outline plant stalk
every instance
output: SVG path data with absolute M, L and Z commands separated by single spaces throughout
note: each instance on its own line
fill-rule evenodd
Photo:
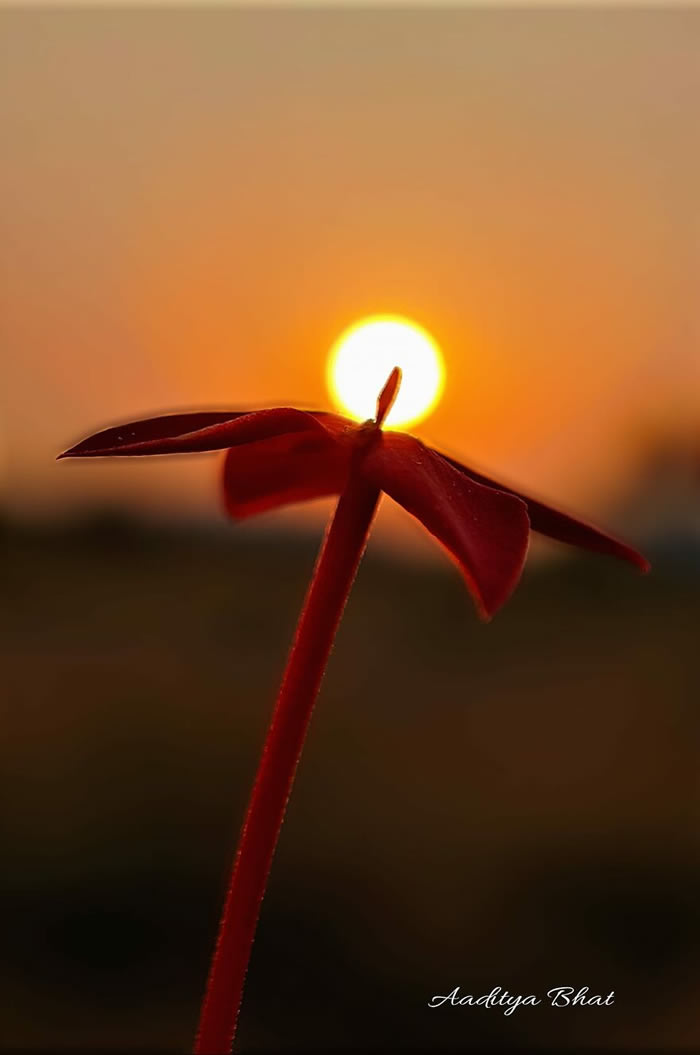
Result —
M 238 847 L 212 962 L 194 1049 L 195 1055 L 227 1055 L 231 1052 L 254 935 L 271 864 L 307 730 L 339 621 L 356 573 L 379 500 L 379 491 L 364 480 L 359 472 L 351 471 L 347 487 L 342 493 L 315 566 L 260 761 Z

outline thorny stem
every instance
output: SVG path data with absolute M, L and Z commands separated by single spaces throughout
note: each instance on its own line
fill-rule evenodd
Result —
M 362 555 L 379 497 L 378 490 L 364 481 L 359 472 L 351 471 L 349 481 L 341 496 L 314 571 L 263 750 L 239 844 L 218 935 L 194 1049 L 196 1055 L 226 1055 L 231 1051 L 255 930 L 273 856 L 311 715 L 338 625 Z M 396 378 L 390 396 L 395 396 Z

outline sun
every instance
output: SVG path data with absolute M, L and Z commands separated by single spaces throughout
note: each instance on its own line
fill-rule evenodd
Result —
M 327 373 L 328 388 L 337 405 L 351 417 L 363 421 L 374 417 L 377 397 L 394 366 L 401 367 L 402 379 L 397 399 L 385 420 L 389 427 L 415 423 L 428 415 L 438 402 L 444 386 L 444 361 L 438 345 L 426 330 L 411 320 L 397 315 L 377 315 L 360 320 L 345 330 L 335 342 L 329 354 Z

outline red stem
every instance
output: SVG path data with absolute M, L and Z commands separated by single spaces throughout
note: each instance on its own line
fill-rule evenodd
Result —
M 195 1055 L 227 1055 L 231 1051 L 252 944 L 271 863 L 311 715 L 340 619 L 366 543 L 380 493 L 363 480 L 359 473 L 352 473 L 347 488 L 342 494 L 316 564 L 261 757 L 240 840 L 214 952 L 194 1050 Z

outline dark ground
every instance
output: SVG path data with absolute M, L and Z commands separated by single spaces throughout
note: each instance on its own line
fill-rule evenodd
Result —
M 660 556 L 650 577 L 595 556 L 530 570 L 514 599 L 489 627 L 478 624 L 456 572 L 389 562 L 370 550 L 350 602 L 310 733 L 265 902 L 244 1003 L 240 1052 L 432 1051 L 700 1051 L 699 667 L 700 575 L 692 563 Z M 100 518 L 71 528 L 4 528 L 0 644 L 4 674 L 2 842 L 2 1049 L 183 1052 L 190 1046 L 231 855 L 317 541 L 163 532 Z M 455 989 L 479 995 L 498 985 L 526 995 L 565 984 L 617 995 L 609 1008 L 521 1008 L 507 1018 L 496 1008 L 427 1008 L 429 998 Z

